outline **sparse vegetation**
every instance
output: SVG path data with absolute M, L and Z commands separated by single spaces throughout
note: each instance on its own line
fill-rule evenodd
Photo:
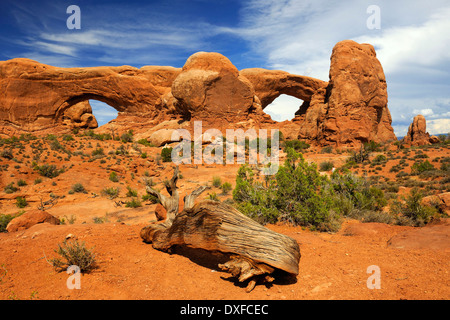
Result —
M 61 271 L 66 270 L 68 266 L 74 265 L 78 266 L 82 272 L 88 272 L 96 267 L 96 255 L 93 251 L 93 248 L 87 249 L 84 242 L 80 243 L 76 240 L 69 241 L 65 240 L 62 244 L 58 244 L 58 249 L 54 251 L 62 258 L 54 258 L 49 260 L 49 262 L 56 270 Z
M 171 156 L 173 148 L 171 147 L 166 147 L 161 150 L 161 158 L 163 162 L 171 162 Z

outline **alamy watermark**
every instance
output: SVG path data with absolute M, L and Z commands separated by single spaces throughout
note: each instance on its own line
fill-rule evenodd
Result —
M 66 282 L 66 284 L 67 288 L 71 290 L 76 289 L 81 289 L 81 270 L 79 266 L 76 265 L 72 265 L 68 267 L 66 273 L 71 274 L 68 278 Z
M 194 121 L 194 136 L 192 137 L 189 131 L 185 129 L 178 129 L 173 132 L 172 137 L 172 141 L 180 141 L 173 149 L 171 154 L 172 162 L 178 165 L 182 163 L 187 164 L 192 164 L 192 146 L 193 148 L 193 164 L 205 164 L 234 164 L 235 158 L 237 164 L 246 164 L 246 154 L 248 154 L 248 164 L 261 165 L 261 172 L 265 175 L 273 175 L 278 171 L 279 161 L 279 129 L 271 129 L 270 136 L 267 129 L 261 129 L 257 130 L 252 128 L 245 131 L 242 129 L 226 129 L 225 138 L 219 129 L 209 129 L 204 132 L 202 130 L 202 121 Z M 203 142 L 210 142 L 204 148 L 203 147 Z M 224 148 L 225 150 L 225 161 L 224 158 Z M 267 147 L 270 143 L 270 149 Z
M 71 15 L 66 19 L 66 25 L 69 30 L 76 29 L 81 29 L 81 10 L 79 6 L 75 5 L 71 5 L 67 7 L 66 12 L 66 13 Z
M 381 11 L 379 6 L 375 5 L 371 5 L 367 7 L 366 12 L 366 13 L 371 15 L 367 18 L 366 23 L 367 28 L 371 30 L 376 29 L 381 29 Z
M 368 278 L 366 284 L 368 289 L 381 289 L 381 271 L 379 266 L 375 265 L 371 265 L 367 268 L 366 273 L 371 274 Z

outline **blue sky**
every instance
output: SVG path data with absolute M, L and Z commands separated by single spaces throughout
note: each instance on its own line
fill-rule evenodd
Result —
M 336 42 L 346 39 L 373 44 L 385 71 L 388 87 L 388 104 L 393 120 L 393 126 L 397 136 L 404 136 L 415 114 L 423 114 L 427 120 L 427 130 L 432 134 L 450 132 L 450 2 L 446 0 L 408 1 L 343 0 L 335 1 L 309 0 L 252 0 L 246 1 L 228 0 L 112 1 L 33 1 L 1 0 L 0 5 L 0 61 L 22 56 L 59 67 L 76 67 L 129 65 L 139 67 L 146 65 L 166 65 L 181 67 L 189 56 L 198 51 L 215 51 L 225 55 L 240 69 L 254 67 L 284 70 L 293 73 L 311 76 L 327 81 L 331 51 Z M 291 118 L 301 101 L 282 95 L 266 110 L 276 120 Z M 70 15 L 66 13 L 67 6 L 77 4 L 81 10 L 81 29 L 68 30 L 66 22 Z M 107 107 L 97 111 L 102 104 L 90 101 L 100 124 L 116 116 L 113 108 Z M 380 7 L 380 29 L 368 29 L 367 22 L 372 13 L 366 10 L 371 4 Z

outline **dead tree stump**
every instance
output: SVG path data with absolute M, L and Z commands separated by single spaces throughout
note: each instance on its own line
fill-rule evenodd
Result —
M 176 185 L 179 170 L 176 166 L 172 179 L 165 186 L 171 197 L 167 197 L 154 189 L 147 187 L 148 192 L 158 197 L 161 203 L 167 209 L 167 217 L 165 221 L 148 225 L 141 230 L 140 235 L 145 242 L 151 243 L 155 249 L 166 251 L 176 245 L 183 245 L 215 252 L 222 252 L 231 256 L 231 260 L 218 266 L 223 270 L 229 272 L 241 282 L 248 281 L 247 292 L 251 291 L 259 279 L 266 281 L 273 281 L 273 272 L 278 269 L 294 275 L 298 275 L 298 268 L 300 257 L 300 250 L 297 242 L 288 236 L 274 232 L 241 213 L 231 206 L 214 201 L 204 200 L 194 205 L 195 200 L 207 187 L 202 185 L 184 198 L 184 210 L 178 213 L 179 201 L 179 196 Z

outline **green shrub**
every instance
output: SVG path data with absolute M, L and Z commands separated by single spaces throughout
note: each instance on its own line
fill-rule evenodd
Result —
M 319 170 L 322 171 L 328 171 L 332 170 L 332 169 L 334 166 L 333 162 L 329 161 L 324 161 L 319 164 Z
M 163 162 L 171 162 L 171 156 L 173 148 L 171 147 L 166 147 L 161 150 L 161 158 Z
M 120 189 L 118 187 L 116 188 L 112 187 L 109 187 L 105 188 L 101 191 L 102 195 L 107 196 L 108 196 L 109 199 L 113 199 L 117 197 L 119 194 Z
M 15 218 L 23 214 L 25 211 L 22 210 L 22 211 L 16 214 L 0 214 L 0 232 L 5 232 L 7 231 L 6 228 L 10 221 Z
M 21 197 L 17 197 L 16 200 L 16 206 L 19 208 L 23 208 L 27 206 L 28 204 L 27 200 L 25 198 Z
M 13 182 L 10 183 L 4 187 L 4 191 L 6 194 L 10 194 L 15 192 L 20 189 L 16 188 L 18 187 L 15 187 Z
M 100 156 L 104 155 L 104 151 L 103 148 L 98 148 L 92 151 L 92 156 Z
M 52 178 L 56 177 L 62 173 L 64 172 L 64 168 L 60 169 L 59 169 L 54 165 L 42 164 L 44 165 L 39 166 L 37 165 L 33 168 L 39 172 L 39 174 L 45 177 Z
M 223 194 L 227 194 L 232 190 L 232 186 L 231 183 L 227 182 L 224 182 L 221 187 L 222 191 Z
M 74 193 L 87 193 L 87 192 L 84 186 L 80 183 L 77 183 L 73 185 L 72 184 L 71 191 Z
M 93 249 L 87 249 L 84 242 L 80 243 L 76 240 L 68 242 L 65 240 L 62 244 L 58 244 L 58 249 L 54 251 L 64 259 L 62 260 L 59 258 L 54 258 L 49 260 L 50 264 L 52 264 L 54 268 L 60 271 L 65 270 L 71 265 L 75 265 L 79 267 L 82 272 L 88 272 L 96 267 L 96 262 L 95 253 L 93 253 Z
M 119 178 L 116 172 L 114 171 L 112 171 L 109 176 L 109 180 L 113 182 L 118 182 L 119 180 Z
M 425 162 L 415 162 L 411 168 L 411 173 L 414 174 L 419 174 L 423 172 L 428 171 L 435 170 L 435 167 L 427 160 L 423 161 Z
M 217 176 L 216 176 L 214 177 L 213 177 L 212 181 L 212 185 L 215 187 L 219 188 L 221 185 L 221 178 Z
M 128 190 L 126 194 L 127 197 L 137 197 L 137 190 L 132 189 L 130 186 L 127 186 L 127 190 Z
M 22 186 L 26 186 L 27 184 L 25 180 L 21 179 L 19 180 L 18 180 L 17 184 L 19 187 Z
M 125 207 L 134 208 L 141 207 L 142 205 L 140 201 L 136 198 L 132 198 L 132 200 L 125 203 Z
M 133 133 L 131 129 L 129 132 L 128 130 L 128 132 L 121 135 L 120 140 L 125 143 L 132 142 L 133 142 Z
M 422 204 L 423 194 L 418 188 L 413 188 L 408 196 L 404 198 L 404 202 L 394 202 L 391 208 L 391 213 L 397 216 L 398 220 L 402 222 L 402 224 L 408 224 L 416 226 L 422 226 L 430 222 L 432 218 L 438 215 L 438 211 L 435 207 Z
M 285 151 L 287 148 L 291 148 L 295 150 L 296 151 L 302 151 L 307 149 L 311 146 L 309 144 L 303 141 L 299 140 L 288 140 L 290 141 L 285 141 Z
M 326 196 L 324 186 L 327 178 L 320 175 L 315 164 L 308 164 L 301 154 L 296 153 L 293 148 L 287 148 L 287 158 L 284 165 L 279 167 L 278 171 L 274 177 L 267 176 L 264 181 L 260 181 L 250 167 L 246 165 L 240 167 L 236 180 L 236 186 L 233 192 L 233 198 L 239 210 L 261 223 L 274 223 L 278 221 L 287 221 L 297 225 L 309 226 L 314 229 L 325 230 L 336 227 L 331 219 L 338 218 L 330 213 L 331 205 L 331 198 Z

